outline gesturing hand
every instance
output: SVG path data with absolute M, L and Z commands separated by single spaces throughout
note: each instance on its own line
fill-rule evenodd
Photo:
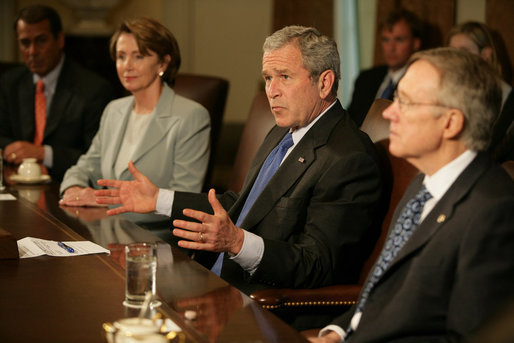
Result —
M 101 207 L 99 206 L 105 207 L 106 205 L 99 204 L 95 201 L 95 197 L 94 190 L 90 187 L 85 187 L 73 186 L 66 189 L 63 195 L 63 198 L 59 201 L 59 205 L 64 206 L 80 206 L 97 207 Z
M 214 212 L 214 216 L 204 212 L 188 209 L 184 209 L 183 214 L 199 221 L 200 223 L 191 221 L 179 220 L 174 220 L 172 224 L 176 227 L 173 231 L 173 234 L 178 237 L 186 239 L 178 242 L 179 246 L 189 249 L 213 251 L 216 252 L 229 252 L 235 254 L 239 253 L 243 244 L 244 238 L 244 234 L 242 230 L 235 226 L 225 210 L 216 197 L 215 190 L 211 189 L 208 194 L 209 202 Z
M 135 180 L 133 181 L 126 181 L 101 179 L 96 182 L 101 186 L 111 187 L 111 189 L 95 190 L 96 202 L 99 204 L 121 204 L 121 206 L 107 211 L 108 215 L 113 215 L 128 212 L 146 213 L 155 211 L 159 189 L 147 177 L 137 170 L 132 161 L 129 161 L 128 168 Z

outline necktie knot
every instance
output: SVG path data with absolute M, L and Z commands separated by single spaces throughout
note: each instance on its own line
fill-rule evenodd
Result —
M 416 199 L 421 203 L 424 205 L 426 201 L 432 198 L 433 197 L 430 193 L 426 188 L 424 184 L 423 184 L 420 190 L 417 194 L 415 198 Z
M 36 91 L 37 93 L 41 93 L 44 92 L 45 86 L 44 81 L 41 79 L 37 82 L 36 87 Z
M 390 78 L 388 83 L 386 87 L 382 93 L 380 97 L 381 98 L 387 99 L 391 99 L 395 89 L 396 88 L 395 83 L 394 83 L 392 78 Z

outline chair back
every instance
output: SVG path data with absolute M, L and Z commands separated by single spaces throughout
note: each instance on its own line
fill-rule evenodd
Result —
M 184 73 L 179 73 L 176 77 L 174 88 L 175 92 L 180 95 L 195 101 L 201 104 L 208 110 L 211 121 L 211 150 L 207 172 L 204 185 L 204 191 L 210 184 L 216 150 L 219 139 L 229 87 L 229 82 L 223 78 L 211 76 L 190 74 Z
M 418 169 L 409 163 L 404 159 L 393 156 L 389 151 L 389 139 L 383 139 L 375 142 L 375 146 L 381 155 L 386 156 L 388 165 L 384 167 L 390 170 L 390 180 L 391 184 L 386 186 L 390 188 L 390 198 L 388 208 L 381 226 L 381 232 L 371 254 L 366 261 L 361 274 L 359 282 L 360 284 L 364 283 L 369 272 L 380 254 L 389 230 L 390 223 L 395 210 L 399 202 L 413 178 L 419 173 Z
M 503 167 L 512 178 L 514 179 L 514 162 L 513 160 L 509 160 L 502 163 L 502 165 Z
M 360 128 L 363 131 L 368 134 L 368 135 L 373 142 L 376 142 L 385 139 L 389 138 L 389 121 L 382 117 L 382 113 L 388 106 L 392 104 L 391 100 L 379 98 L 374 101 L 367 114 Z
M 235 158 L 230 180 L 228 184 L 228 189 L 237 192 L 241 190 L 245 177 L 252 161 L 258 149 L 264 140 L 266 135 L 275 124 L 274 117 L 271 112 L 268 100 L 264 92 L 260 91 L 255 96 L 253 100 L 248 118 L 243 129 L 239 146 Z

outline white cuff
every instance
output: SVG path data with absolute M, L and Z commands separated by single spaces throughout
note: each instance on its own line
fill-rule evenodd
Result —
M 174 191 L 165 189 L 159 189 L 158 197 L 156 205 L 156 209 L 155 213 L 158 214 L 162 215 L 166 215 L 169 217 L 171 217 L 172 208 L 174 199 Z
M 237 263 L 245 270 L 251 274 L 253 274 L 259 265 L 263 255 L 264 249 L 264 243 L 263 239 L 259 236 L 249 232 L 243 229 L 244 236 L 244 240 L 243 245 L 240 251 L 237 255 L 233 256 L 228 256 L 232 259 Z
M 340 327 L 336 325 L 332 324 L 330 325 L 329 325 L 324 328 L 319 332 L 318 337 L 322 337 L 324 335 L 328 333 L 328 331 L 333 331 L 339 335 L 340 337 L 340 342 L 342 343 L 344 338 L 346 334 L 344 330 Z
M 53 151 L 52 147 L 48 145 L 43 145 L 45 153 L 43 161 L 42 160 L 43 165 L 47 167 L 48 168 L 52 168 L 53 166 Z

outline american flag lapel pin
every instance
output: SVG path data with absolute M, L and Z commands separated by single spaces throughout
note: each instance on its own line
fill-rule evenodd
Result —
M 301 156 L 298 160 L 298 162 L 303 163 L 304 163 L 305 159 L 302 157 Z

